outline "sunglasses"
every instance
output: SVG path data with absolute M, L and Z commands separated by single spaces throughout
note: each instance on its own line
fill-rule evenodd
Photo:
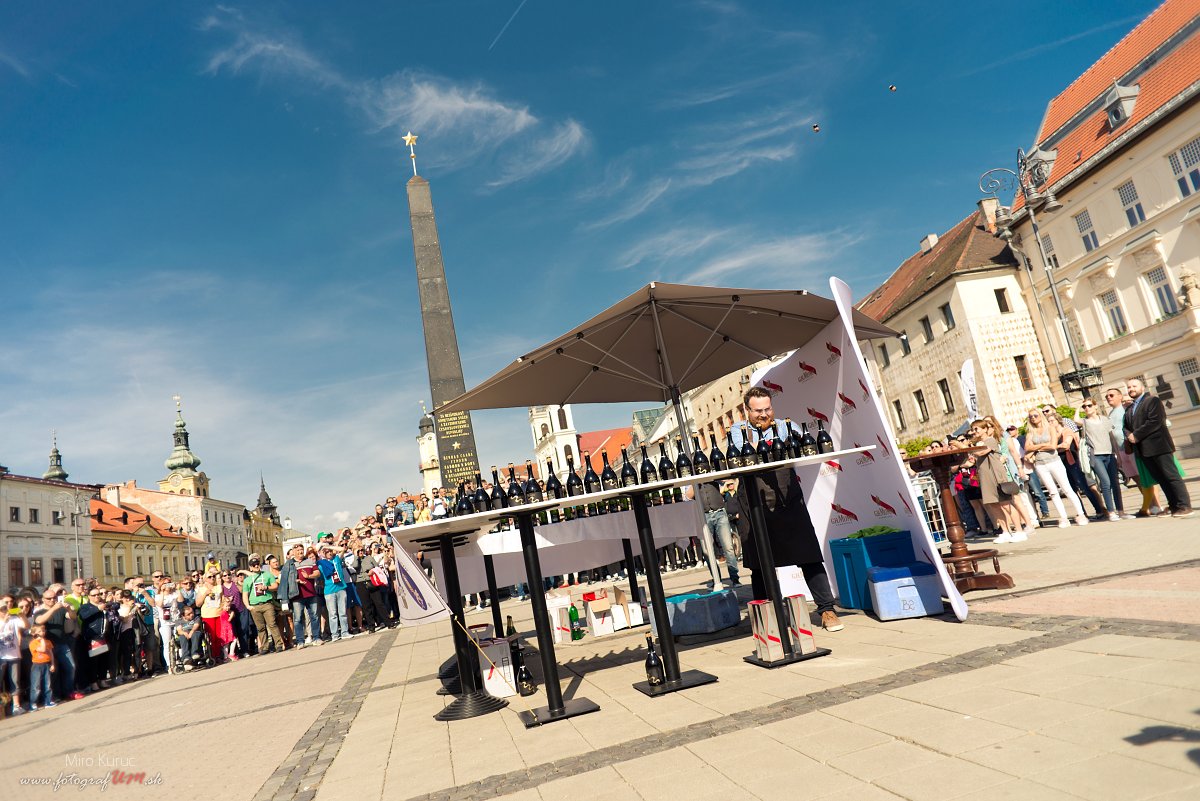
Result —
M 1094 407 L 1094 403 L 1086 402 L 1088 403 L 1083 403 L 1082 406 L 1084 408 Z

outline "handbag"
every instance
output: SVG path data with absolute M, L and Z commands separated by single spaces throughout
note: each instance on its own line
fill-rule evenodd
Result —
M 1001 482 L 998 485 L 999 492 L 1007 496 L 1016 496 L 1020 491 L 1020 487 L 1017 482 L 1009 480 Z
M 109 645 L 105 640 L 101 639 L 91 640 L 90 647 L 88 651 L 88 656 L 93 657 L 105 654 L 109 651 Z
M 371 586 L 380 587 L 386 586 L 389 582 L 389 576 L 387 570 L 378 566 L 373 568 L 369 572 L 369 579 Z

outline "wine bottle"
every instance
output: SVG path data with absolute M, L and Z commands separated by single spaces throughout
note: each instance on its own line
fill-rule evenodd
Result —
M 567 456 L 568 472 L 566 486 L 568 496 L 572 497 L 584 494 L 584 485 L 577 472 L 572 457 Z
M 587 494 L 595 493 L 601 491 L 601 482 L 592 465 L 590 452 L 585 452 L 582 454 L 585 465 L 585 471 L 583 479 L 584 487 Z
M 476 489 L 472 500 L 476 511 L 482 512 L 491 510 L 491 506 L 490 497 L 485 489 L 483 489 L 483 482 L 481 474 L 478 470 L 476 473 Z
M 508 505 L 512 507 L 524 505 L 526 501 L 525 495 L 520 483 L 515 476 L 515 467 L 513 463 L 508 463 L 508 476 L 509 482 L 507 492 Z
M 465 486 L 465 482 L 460 482 L 458 492 L 458 500 L 454 512 L 455 516 L 464 516 L 474 514 L 475 510 Z
M 640 469 L 640 479 L 643 484 L 654 482 L 658 480 L 658 476 L 657 471 L 653 463 L 648 457 L 646 445 L 642 444 L 640 447 L 642 458 Z
M 620 487 L 632 487 L 637 485 L 638 481 L 637 471 L 632 465 L 625 447 L 621 447 L 622 463 L 622 469 L 620 475 Z
M 648 686 L 660 686 L 665 680 L 665 674 L 663 662 L 657 653 L 655 649 L 651 634 L 646 634 L 647 649 L 648 653 L 645 662 L 645 669 Z
M 818 429 L 816 440 L 818 451 L 823 454 L 833 452 L 835 449 L 831 436 L 824 428 L 823 421 L 818 419 L 817 423 Z
M 519 695 L 526 697 L 533 695 L 537 690 L 537 686 L 522 654 L 519 658 L 519 662 L 517 670 L 516 679 Z
M 741 456 L 742 466 L 748 467 L 759 463 L 756 449 L 751 443 L 751 434 L 754 429 L 747 423 L 743 429 L 743 435 L 744 439 L 741 451 Z
M 798 458 L 802 456 L 800 436 L 789 418 L 785 418 L 786 432 L 786 451 L 789 458 Z
M 743 466 L 741 454 L 741 450 L 734 442 L 732 428 L 727 433 L 727 453 L 726 460 L 728 468 L 732 469 Z
M 493 485 L 490 496 L 491 508 L 497 510 L 507 507 L 507 497 L 505 492 L 502 488 L 497 468 L 494 464 L 491 469 L 493 480 Z
M 693 467 L 692 462 L 687 453 L 681 436 L 677 435 L 676 442 L 677 457 L 675 462 L 676 472 L 679 477 L 688 477 L 693 475 Z
M 543 500 L 543 495 L 540 484 L 534 474 L 533 466 L 531 460 L 526 460 L 526 466 L 527 476 L 523 487 L 526 498 L 526 503 L 537 503 Z
M 559 499 L 564 497 L 564 489 L 562 483 L 554 472 L 552 459 L 547 458 L 547 476 L 544 496 L 548 499 Z
M 618 477 L 616 473 L 611 466 L 606 450 L 601 449 L 603 466 L 600 476 L 602 487 L 606 490 L 617 489 L 620 485 Z
M 781 461 L 785 459 L 787 455 L 783 438 L 780 435 L 777 422 L 773 422 L 772 427 L 772 439 L 770 445 L 772 461 Z
M 801 438 L 801 455 L 807 457 L 818 455 L 819 452 L 816 440 L 808 429 L 808 424 L 804 422 L 801 424 L 803 431 Z
M 757 463 L 766 464 L 772 460 L 771 449 L 768 442 L 767 431 L 763 430 L 758 432 L 758 442 L 755 450 Z
M 658 466 L 658 473 L 661 480 L 670 480 L 676 477 L 675 467 L 667 454 L 664 442 L 659 442 L 660 454 L 660 458 Z
M 577 608 L 572 601 L 568 611 L 571 639 L 576 640 L 582 639 L 584 635 L 582 622 Z
M 712 472 L 718 472 L 726 469 L 726 462 L 725 457 L 718 446 L 716 436 L 710 433 L 708 436 L 711 447 L 710 453 L 708 457 L 710 468 Z
M 693 471 L 694 475 L 701 475 L 709 472 L 710 468 L 708 458 L 701 447 L 699 433 L 692 435 L 694 450 L 691 459 Z
M 505 635 L 506 638 L 513 638 L 517 636 L 517 631 L 516 631 L 512 615 L 507 615 Z

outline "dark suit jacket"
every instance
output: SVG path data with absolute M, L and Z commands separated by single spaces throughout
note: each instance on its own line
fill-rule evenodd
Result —
M 798 565 L 823 562 L 823 557 L 798 479 L 790 466 L 770 471 L 740 483 L 739 494 L 751 491 L 756 492 L 761 499 L 775 566 Z M 758 555 L 753 535 L 748 533 L 743 540 L 743 562 L 751 569 L 759 569 Z M 742 508 L 749 511 L 748 500 L 740 497 Z
M 1136 441 L 1134 445 L 1135 452 L 1144 457 L 1156 456 L 1173 453 L 1175 447 L 1166 424 L 1166 412 L 1162 401 L 1157 397 L 1147 392 L 1142 397 L 1139 403 L 1126 409 L 1124 423 L 1126 432 L 1134 435 Z

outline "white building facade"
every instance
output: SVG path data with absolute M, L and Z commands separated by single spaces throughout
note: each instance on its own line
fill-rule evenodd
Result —
M 97 494 L 97 487 L 56 480 L 11 474 L 6 468 L 0 467 L 0 564 L 4 565 L 3 588 L 10 591 L 30 587 L 41 590 L 53 582 L 68 583 L 76 576 L 88 577 L 93 574 L 89 500 Z
M 534 457 L 540 472 L 547 461 L 551 461 L 555 473 L 561 477 L 566 474 L 568 457 L 578 466 L 580 462 L 578 452 L 578 433 L 575 427 L 571 405 L 529 406 L 529 420 L 534 446 Z

